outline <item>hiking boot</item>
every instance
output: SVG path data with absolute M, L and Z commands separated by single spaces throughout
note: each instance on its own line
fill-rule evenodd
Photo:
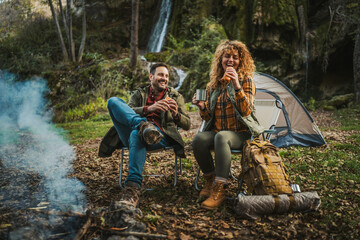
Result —
M 142 136 L 142 137 L 146 144 L 150 145 L 159 143 L 162 139 L 163 138 L 163 134 L 160 132 L 158 130 L 152 123 L 143 121 L 145 122 L 142 122 L 139 127 L 139 135 Z
M 212 174 L 208 174 L 204 175 L 205 180 L 205 184 L 201 191 L 200 192 L 199 197 L 202 198 L 208 198 L 210 196 L 212 188 L 213 188 L 214 178 L 215 180 L 215 174 L 211 173 Z
M 122 190 L 121 195 L 119 202 L 120 203 L 127 205 L 131 205 L 132 206 L 137 207 L 139 199 L 140 193 L 140 189 L 136 187 L 126 186 L 124 186 L 126 187 Z
M 210 197 L 203 202 L 202 202 L 201 206 L 204 208 L 212 210 L 217 208 L 226 200 L 226 196 L 225 192 L 226 184 L 223 182 L 221 182 L 215 181 L 215 183 L 211 192 Z

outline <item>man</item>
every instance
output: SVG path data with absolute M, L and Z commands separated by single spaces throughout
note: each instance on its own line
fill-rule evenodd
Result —
M 146 151 L 175 145 L 175 153 L 179 156 L 184 157 L 184 143 L 177 127 L 179 127 L 185 130 L 190 130 L 190 120 L 185 105 L 183 96 L 177 92 L 174 88 L 168 86 L 169 78 L 169 73 L 167 65 L 163 63 L 152 64 L 149 75 L 150 85 L 142 89 L 137 90 L 131 95 L 128 106 L 122 99 L 114 97 L 110 98 L 108 102 L 108 109 L 114 125 L 117 134 L 114 134 L 114 128 L 106 134 L 100 145 L 99 156 L 104 157 L 110 156 L 114 150 L 122 145 L 129 147 L 129 173 L 125 181 L 125 187 L 122 192 L 121 202 L 132 205 L 136 207 L 138 202 L 141 184 L 143 179 L 142 174 L 146 158 Z

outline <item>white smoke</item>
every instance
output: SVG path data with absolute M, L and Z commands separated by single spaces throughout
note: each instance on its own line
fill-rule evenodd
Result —
M 63 210 L 84 211 L 86 201 L 83 192 L 85 188 L 83 184 L 78 180 L 67 176 L 73 171 L 72 162 L 77 158 L 74 150 L 61 135 L 59 130 L 51 123 L 52 114 L 47 108 L 47 102 L 44 96 L 48 91 L 47 85 L 45 80 L 40 78 L 35 78 L 25 81 L 16 81 L 16 76 L 0 70 L 0 162 L 6 168 L 16 168 L 33 172 L 40 174 L 46 182 L 44 184 L 47 195 L 47 201 L 54 204 Z

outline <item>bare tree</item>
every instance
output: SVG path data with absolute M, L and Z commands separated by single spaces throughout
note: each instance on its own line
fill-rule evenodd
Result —
M 84 49 L 85 45 L 86 35 L 86 13 L 85 4 L 85 0 L 82 0 L 82 32 L 82 37 L 79 49 L 77 61 L 80 62 L 81 62 Z
M 60 15 L 62 19 L 66 34 L 68 34 L 68 28 L 65 16 L 63 12 L 63 9 L 61 0 L 57 1 L 59 2 L 59 9 Z
M 79 62 L 81 61 L 85 46 L 86 34 L 86 29 L 87 25 L 86 20 L 86 13 L 85 0 L 82 1 L 82 35 L 81 42 L 79 48 L 77 59 L 75 53 L 75 44 L 73 39 L 72 26 L 72 11 L 73 0 L 66 0 L 66 17 L 64 14 L 61 0 L 58 0 L 59 5 L 60 17 L 62 18 L 68 42 L 68 49 L 66 48 L 58 20 L 52 0 L 48 0 L 49 4 L 56 27 L 62 50 L 64 58 L 64 62 L 69 60 L 69 52 L 70 54 L 70 60 L 74 62 L 76 61 Z
M 71 9 L 73 2 L 72 0 L 67 0 L 67 5 L 66 10 L 68 29 L 68 40 L 69 50 L 72 62 L 73 61 L 75 61 L 75 45 L 73 40 L 72 27 L 72 16 Z
M 68 61 L 68 53 L 66 49 L 64 41 L 62 35 L 61 31 L 57 17 L 52 1 L 53 0 L 48 0 L 52 14 L 53 19 L 55 23 L 57 32 L 61 47 L 64 61 Z
M 132 13 L 131 32 L 131 49 L 130 62 L 130 66 L 133 70 L 136 67 L 138 51 L 138 28 L 139 8 L 139 0 L 132 0 Z

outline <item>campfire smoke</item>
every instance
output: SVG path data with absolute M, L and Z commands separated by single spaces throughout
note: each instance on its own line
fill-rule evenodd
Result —
M 48 202 L 51 208 L 61 211 L 69 211 L 84 212 L 86 208 L 86 199 L 83 192 L 85 188 L 83 184 L 78 180 L 67 176 L 73 171 L 72 162 L 76 157 L 75 151 L 61 135 L 61 130 L 56 128 L 51 121 L 52 114 L 48 107 L 48 103 L 44 97 L 48 90 L 45 79 L 35 78 L 25 81 L 16 81 L 16 76 L 0 70 L 0 170 L 2 167 L 1 175 L 12 169 L 16 169 L 27 174 L 18 174 L 19 177 L 29 175 L 36 175 L 39 182 L 35 191 L 34 189 L 24 190 L 25 194 L 29 194 L 32 196 L 20 196 L 10 208 L 24 208 L 20 203 L 33 199 L 32 204 L 38 204 L 44 202 Z M 31 181 L 27 179 L 21 179 L 11 178 L 5 187 L 1 183 L 0 198 L 0 210 L 5 209 L 10 196 L 14 196 L 14 189 L 22 183 L 22 187 L 27 188 L 31 188 Z M 2 180 L 4 176 L 0 176 Z

